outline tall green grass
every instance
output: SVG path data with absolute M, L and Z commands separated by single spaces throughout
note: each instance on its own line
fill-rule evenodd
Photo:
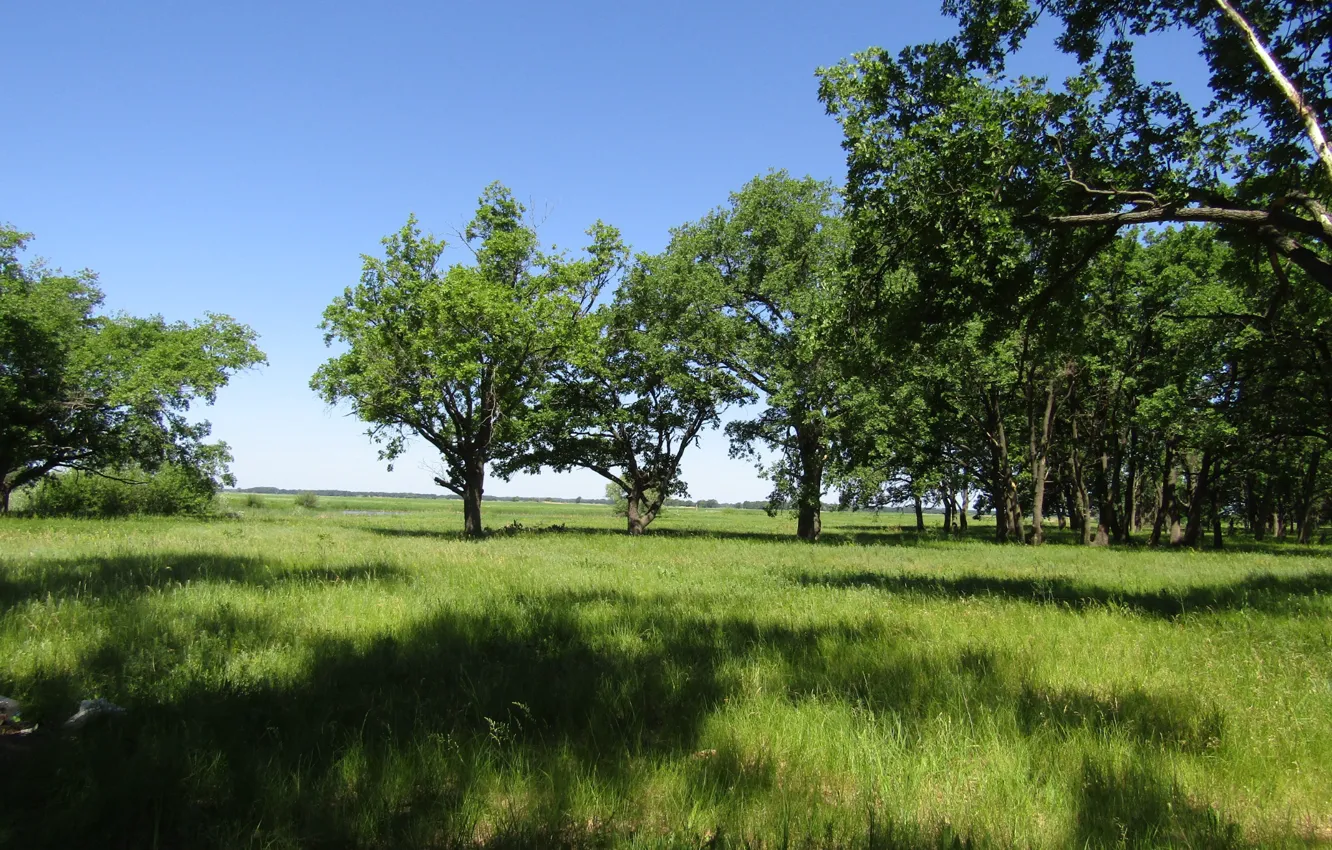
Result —
M 1332 838 L 1332 561 L 1332 547 L 1234 545 L 1219 554 L 1087 548 L 1056 544 L 1036 550 L 946 539 L 939 528 L 918 536 L 908 517 L 834 513 L 818 546 L 794 542 L 794 520 L 738 510 L 671 510 L 642 539 L 627 538 L 607 506 L 486 503 L 490 539 L 460 540 L 460 505 L 439 501 L 322 498 L 313 510 L 274 495 L 257 507 L 233 504 L 239 520 L 0 521 L 0 693 L 26 702 L 25 718 L 55 727 L 80 699 L 102 695 L 129 712 L 77 735 L 40 734 L 0 749 L 0 845 L 19 847 L 417 847 L 484 846 L 1198 847 L 1301 846 Z

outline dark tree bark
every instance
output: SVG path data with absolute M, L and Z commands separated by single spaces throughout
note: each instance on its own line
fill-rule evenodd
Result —
M 476 538 L 483 536 L 482 517 L 481 511 L 483 497 L 485 464 L 481 461 L 474 461 L 467 466 L 467 474 L 463 493 L 464 511 L 464 534 L 469 537 Z
M 1256 475 L 1251 472 L 1245 476 L 1244 487 L 1245 517 L 1252 535 L 1255 541 L 1262 541 L 1264 534 L 1264 525 L 1261 515 L 1261 507 L 1257 494 Z
M 1055 418 L 1057 381 L 1051 380 L 1048 384 L 1043 412 L 1039 421 L 1032 419 L 1030 425 L 1030 455 L 1033 480 L 1032 525 L 1029 540 L 1032 545 L 1039 545 L 1043 543 L 1043 514 L 1049 449 Z
M 1089 546 L 1092 541 L 1091 531 L 1090 506 L 1085 480 L 1082 462 L 1077 449 L 1078 439 L 1077 421 L 1072 424 L 1072 442 L 1070 448 L 1070 495 L 1072 499 L 1071 514 L 1074 518 L 1080 535 L 1080 544 Z
M 1212 461 L 1211 449 L 1203 451 L 1201 463 L 1190 497 L 1189 511 L 1187 523 L 1181 545 L 1197 548 L 1200 544 L 1202 537 L 1204 511 L 1210 500 L 1210 480 Z
M 1318 502 L 1315 491 L 1322 453 L 1321 449 L 1314 449 L 1310 454 L 1303 483 L 1301 512 L 1298 519 L 1299 523 L 1298 544 L 1311 544 L 1313 530 L 1318 522 Z
M 996 515 L 996 540 L 1001 543 L 1023 539 L 1022 517 L 1017 498 L 1016 485 L 1013 479 L 1008 443 L 999 403 L 998 390 L 992 387 L 983 396 L 987 420 L 988 440 L 991 452 L 991 496 Z
M 1118 527 L 1115 504 L 1116 500 L 1111 484 L 1111 456 L 1108 446 L 1103 445 L 1099 461 L 1096 466 L 1094 480 L 1098 509 L 1098 519 L 1095 538 L 1095 545 L 1108 545 L 1112 539 L 1119 539 Z
M 913 497 L 916 525 L 916 529 L 919 533 L 925 531 L 925 526 L 923 514 L 923 506 L 921 497 L 917 495 Z
M 1120 541 L 1124 543 L 1132 542 L 1131 528 L 1135 521 L 1135 506 L 1137 469 L 1136 462 L 1138 435 L 1137 429 L 1134 427 L 1130 429 L 1126 476 L 1123 492 L 1124 500 L 1124 507 L 1120 524 Z
M 1166 519 L 1176 513 L 1175 503 L 1176 495 L 1175 491 L 1176 481 L 1174 450 L 1174 441 L 1171 439 L 1166 442 L 1157 510 L 1150 539 L 1150 546 L 1158 546 Z
M 1292 232 L 1312 237 L 1325 243 L 1332 241 L 1319 223 L 1279 210 L 1265 210 L 1213 207 L 1170 206 L 1162 207 L 1139 208 L 1132 211 L 1055 216 L 1046 219 L 1051 226 L 1069 228 L 1110 226 L 1118 228 L 1139 224 L 1163 222 L 1192 223 L 1211 223 L 1249 230 L 1266 242 L 1268 246 L 1300 267 L 1319 285 L 1332 292 L 1332 263 L 1291 236 Z
M 815 543 L 821 535 L 822 479 L 824 462 L 822 433 L 820 428 L 813 425 L 797 426 L 797 436 L 801 477 L 798 487 L 797 500 L 798 519 L 797 532 L 799 539 Z
M 628 495 L 626 508 L 627 530 L 631 536 L 639 536 L 643 534 L 647 526 L 655 519 L 657 511 L 649 504 L 646 495 L 640 489 Z

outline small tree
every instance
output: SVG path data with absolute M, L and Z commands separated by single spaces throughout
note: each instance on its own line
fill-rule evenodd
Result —
M 446 243 L 422 234 L 413 216 L 400 232 L 384 239 L 385 258 L 365 257 L 360 285 L 348 289 L 324 311 L 325 344 L 343 343 L 348 350 L 324 363 L 312 378 L 311 386 L 328 404 L 349 403 L 388 462 L 401 455 L 410 436 L 423 438 L 441 454 L 434 482 L 464 499 L 464 533 L 479 537 L 486 466 L 491 460 L 508 458 L 525 439 L 533 395 L 551 364 L 567 346 L 604 285 L 622 269 L 626 254 L 616 229 L 597 222 L 587 233 L 593 238 L 586 259 L 574 261 L 541 250 L 535 230 L 524 221 L 525 210 L 502 185 L 489 186 L 462 238 L 475 257 L 474 264 L 437 268 Z

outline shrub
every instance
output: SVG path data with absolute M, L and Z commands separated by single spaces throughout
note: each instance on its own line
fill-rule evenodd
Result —
M 137 467 L 108 470 L 101 474 L 70 470 L 44 479 L 28 491 L 24 511 L 38 516 L 119 517 L 134 515 L 206 515 L 214 510 L 218 485 L 208 474 L 184 465 L 167 464 L 151 474 Z
M 265 505 L 265 501 L 259 494 L 249 493 L 245 497 L 242 503 L 245 508 L 263 508 Z
M 609 501 L 612 512 L 615 516 L 627 516 L 628 502 L 627 495 L 619 485 L 612 482 L 607 484 L 605 489 L 606 497 Z M 658 493 L 651 490 L 646 493 L 647 499 L 655 499 Z M 665 513 L 666 506 L 663 502 L 663 506 L 657 513 L 658 517 Z
M 318 496 L 312 492 L 306 491 L 297 495 L 294 500 L 294 504 L 298 507 L 310 509 L 317 508 L 319 501 Z

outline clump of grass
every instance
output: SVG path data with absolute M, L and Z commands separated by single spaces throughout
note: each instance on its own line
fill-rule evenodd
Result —
M 261 495 L 254 493 L 248 493 L 242 501 L 242 505 L 247 508 L 260 509 L 265 507 L 266 503 Z
M 319 498 L 314 492 L 306 491 L 295 496 L 293 502 L 298 507 L 309 509 L 314 509 L 318 507 L 319 503 Z

